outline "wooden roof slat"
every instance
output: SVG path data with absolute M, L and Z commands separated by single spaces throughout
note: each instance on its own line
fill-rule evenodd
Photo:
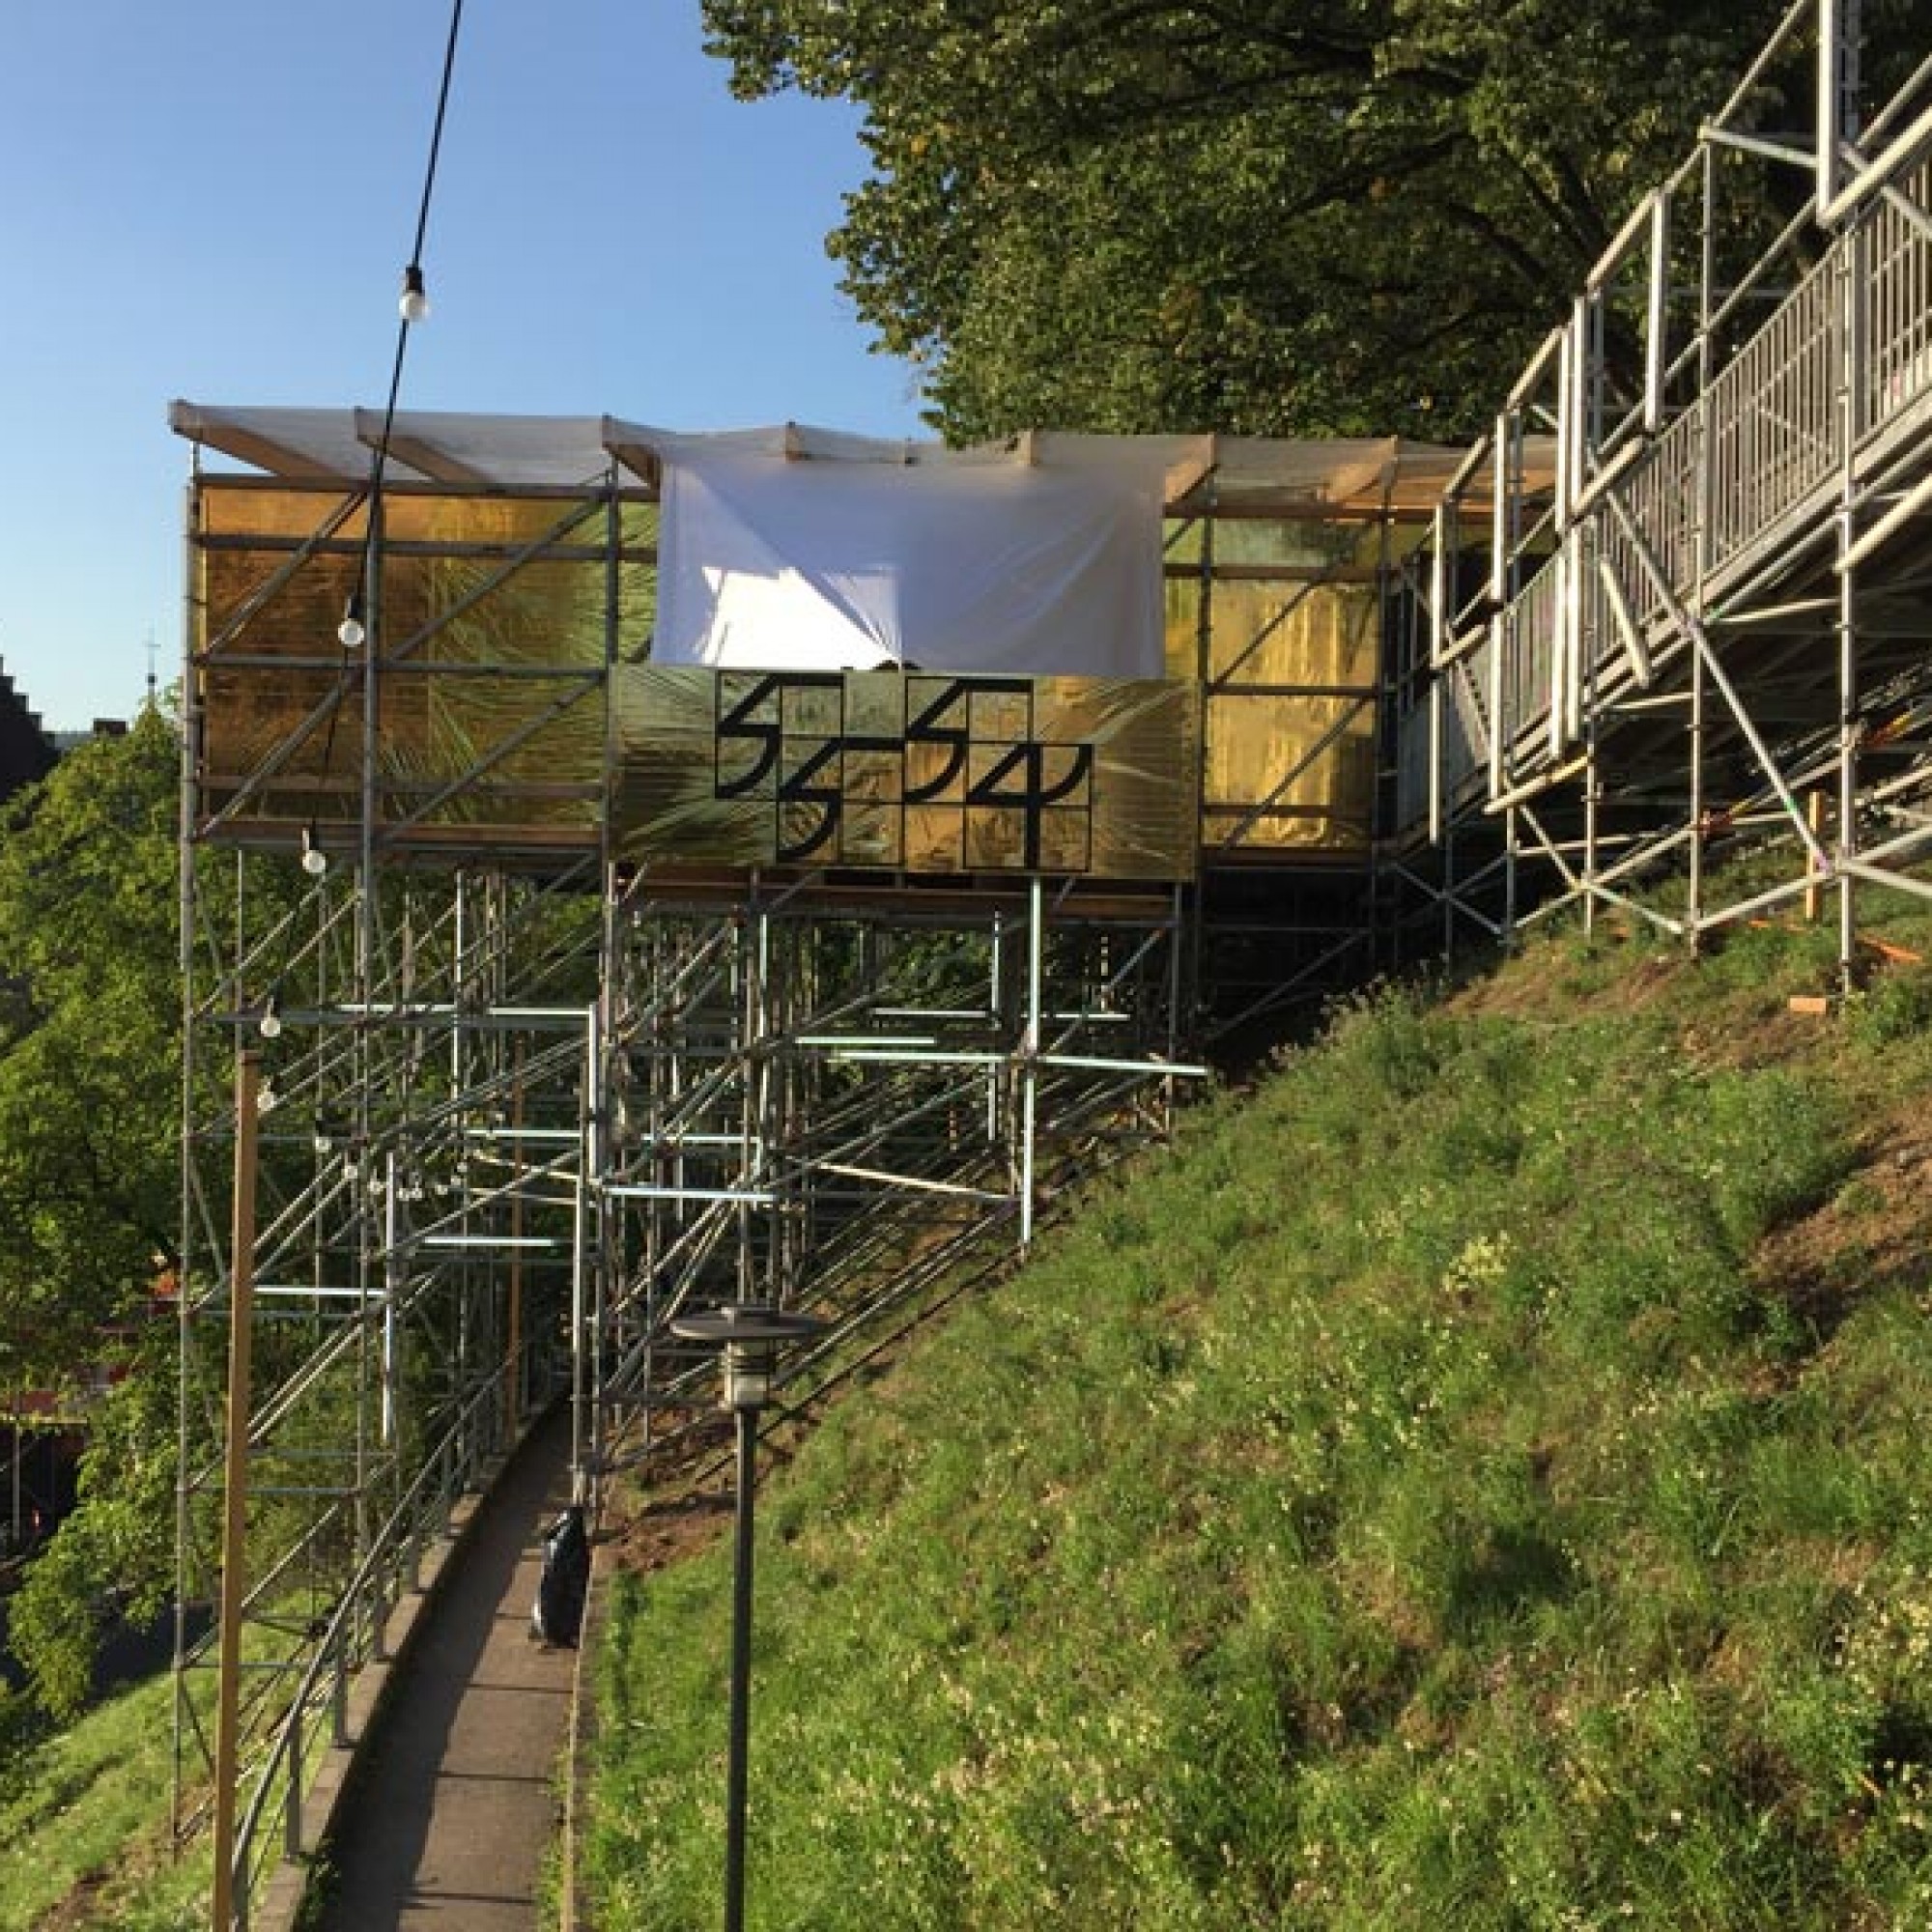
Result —
M 425 438 L 394 428 L 386 439 L 388 456 L 433 481 L 470 487 L 487 487 L 495 480 L 486 472 L 461 461 Z M 382 417 L 375 412 L 358 409 L 353 412 L 356 439 L 373 453 L 383 446 Z

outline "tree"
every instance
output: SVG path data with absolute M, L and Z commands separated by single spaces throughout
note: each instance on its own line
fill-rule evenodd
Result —
M 705 0 L 711 45 L 747 98 L 789 88 L 860 104 L 873 168 L 828 243 L 882 346 L 925 367 L 935 421 L 956 439 L 1030 426 L 1463 436 L 1483 423 L 1638 197 L 1679 161 L 1786 9 L 1781 0 Z M 1899 54 L 1923 48 L 1932 21 L 1928 0 L 1868 0 L 1867 20 Z
M 173 1330 L 155 1327 L 135 1344 L 126 1377 L 92 1413 L 88 1450 L 81 1467 L 79 1505 L 29 1567 L 11 1607 L 10 1643 L 25 1671 L 34 1702 L 50 1717 L 63 1721 L 82 1708 L 92 1689 L 103 1620 L 117 1611 L 138 1626 L 152 1622 L 167 1603 L 175 1578 L 177 1414 Z
M 0 1389 L 61 1381 L 99 1354 L 102 1330 L 128 1318 L 146 1297 L 177 1242 L 181 996 L 177 962 L 176 807 L 180 746 L 170 724 L 151 708 L 124 738 L 98 738 L 71 753 L 45 781 L 16 800 L 0 832 L 0 931 L 6 935 L 0 1011 Z
M 171 1324 L 119 1341 L 110 1332 L 141 1312 L 178 1242 L 181 986 L 178 967 L 176 819 L 181 745 L 169 721 L 151 707 L 123 738 L 97 738 L 71 752 L 42 783 L 15 799 L 0 826 L 0 929 L 6 936 L 0 991 L 0 1391 L 67 1383 L 112 1350 L 125 1350 L 126 1378 L 92 1417 L 80 1507 L 32 1567 L 13 1608 L 12 1641 L 44 1708 L 65 1716 L 86 1696 L 96 1638 L 94 1613 L 112 1592 L 143 1615 L 157 1607 L 172 1579 L 176 1414 Z

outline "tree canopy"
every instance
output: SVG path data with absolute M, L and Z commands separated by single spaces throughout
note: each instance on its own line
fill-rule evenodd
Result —
M 151 709 L 125 737 L 97 739 L 71 752 L 45 781 L 14 802 L 0 827 L 0 931 L 8 935 L 0 981 L 0 1389 L 59 1380 L 99 1352 L 100 1331 L 138 1305 L 177 1245 L 181 990 L 177 966 L 176 807 L 180 744 L 167 721 Z
M 861 105 L 872 169 L 828 243 L 880 345 L 922 367 L 938 426 L 963 440 L 1036 424 L 1121 431 L 1464 435 L 1486 418 L 1636 200 L 1681 159 L 1785 11 L 1785 0 L 704 0 L 711 43 L 746 98 L 790 88 Z M 1932 17 L 1927 0 L 1868 0 L 1868 22 L 1902 47 L 1923 48 Z

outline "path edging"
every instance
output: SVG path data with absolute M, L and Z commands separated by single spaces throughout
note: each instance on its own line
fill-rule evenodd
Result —
M 293 1932 L 317 1871 L 317 1853 L 326 1845 L 354 1777 L 360 1748 L 369 1738 L 427 1614 L 499 1475 L 529 1439 L 534 1424 L 511 1450 L 486 1463 L 478 1487 L 465 1492 L 451 1507 L 448 1530 L 426 1551 L 423 1580 L 393 1606 L 384 1628 L 384 1658 L 364 1664 L 352 1679 L 348 1691 L 346 1719 L 347 1742 L 327 1747 L 301 1801 L 301 1842 L 306 1849 L 298 1859 L 281 1858 L 249 1917 L 250 1932 Z

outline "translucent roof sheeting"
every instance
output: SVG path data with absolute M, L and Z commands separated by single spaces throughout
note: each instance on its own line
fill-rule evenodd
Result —
M 1310 510 L 1423 512 L 1435 504 L 1463 459 L 1459 448 L 1394 439 L 1287 440 L 1204 436 L 1118 437 L 1041 430 L 958 449 L 935 441 L 876 439 L 797 424 L 707 433 L 679 432 L 610 417 L 402 412 L 395 417 L 384 467 L 388 479 L 502 490 L 582 487 L 611 476 L 654 493 L 665 462 L 707 451 L 825 462 L 909 465 L 1031 464 L 1046 469 L 1105 471 L 1129 481 L 1158 474 L 1165 508 L 1238 515 L 1305 514 Z M 210 406 L 179 401 L 170 407 L 170 426 L 201 448 L 286 480 L 351 483 L 367 479 L 381 435 L 382 415 L 371 410 Z

